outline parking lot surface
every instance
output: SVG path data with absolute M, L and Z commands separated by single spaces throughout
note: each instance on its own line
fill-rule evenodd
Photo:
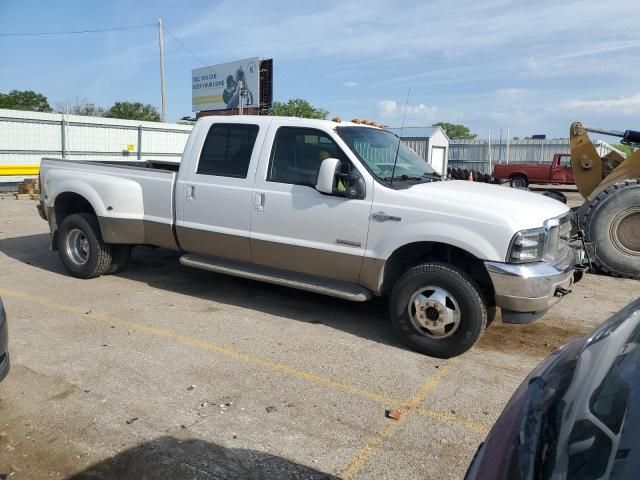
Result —
M 503 325 L 499 316 L 475 348 L 459 358 L 443 361 L 414 353 L 398 343 L 391 330 L 382 300 L 361 304 L 181 267 L 175 251 L 137 247 L 130 268 L 121 274 L 85 281 L 69 277 L 55 253 L 48 250 L 48 225 L 38 217 L 33 201 L 20 201 L 0 196 L 0 293 L 8 313 L 12 370 L 0 387 L 0 473 L 15 479 L 50 478 L 355 478 L 400 478 L 461 479 L 477 447 L 519 383 L 542 358 L 569 340 L 585 334 L 639 294 L 639 282 L 589 275 L 540 321 L 525 326 Z M 385 409 L 399 409 L 400 420 L 385 418 Z

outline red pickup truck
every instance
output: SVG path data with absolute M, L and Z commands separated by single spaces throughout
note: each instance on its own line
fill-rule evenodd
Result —
M 518 188 L 522 188 L 532 184 L 575 184 L 571 162 L 571 158 L 570 154 L 555 154 L 551 163 L 523 163 L 495 164 L 493 172 L 493 177 L 498 180 L 510 182 L 511 187 Z

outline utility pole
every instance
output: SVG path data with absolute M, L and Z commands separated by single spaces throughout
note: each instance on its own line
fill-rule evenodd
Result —
M 244 87 L 243 83 L 244 83 L 241 79 L 238 83 L 239 95 L 239 115 L 243 115 L 244 99 Z
M 158 20 L 159 46 L 160 60 L 160 70 L 161 92 L 161 99 L 162 107 L 161 116 L 162 122 L 167 122 L 166 105 L 165 73 L 164 62 L 164 54 L 163 35 L 163 31 L 162 20 L 160 17 Z
M 510 131 L 508 127 L 506 137 L 507 137 L 506 144 L 506 163 L 508 164 L 510 160 Z
M 493 160 L 493 156 L 491 150 L 491 130 L 489 130 L 489 173 L 493 172 L 493 166 L 492 168 Z

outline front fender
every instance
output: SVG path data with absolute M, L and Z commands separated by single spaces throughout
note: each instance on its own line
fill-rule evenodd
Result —
M 508 232 L 495 231 L 493 235 L 482 234 L 465 226 L 441 222 L 421 222 L 398 228 L 384 236 L 377 244 L 368 246 L 367 255 L 374 258 L 387 259 L 399 248 L 412 243 L 423 242 L 435 242 L 454 246 L 466 251 L 481 260 L 503 261 L 512 235 Z

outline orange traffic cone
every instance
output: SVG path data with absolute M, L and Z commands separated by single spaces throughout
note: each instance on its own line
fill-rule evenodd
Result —
M 473 173 L 471 170 L 469 173 L 468 181 L 474 182 Z

